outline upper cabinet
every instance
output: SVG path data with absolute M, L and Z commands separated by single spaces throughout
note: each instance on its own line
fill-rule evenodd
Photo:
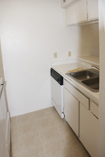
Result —
M 66 23 L 67 25 L 71 25 L 75 24 L 75 20 L 74 9 L 74 2 L 70 4 L 68 8 L 67 6 L 65 10 L 66 19 Z
M 66 22 L 67 25 L 71 25 L 90 22 L 96 21 L 95 22 L 99 21 L 98 20 L 98 0 L 62 0 L 62 8 L 65 8 Z
M 87 0 L 88 8 L 88 20 L 94 20 L 98 19 L 98 0 Z
M 77 23 L 86 22 L 87 20 L 87 9 L 86 0 L 76 0 L 74 4 L 74 9 L 75 19 L 75 23 Z

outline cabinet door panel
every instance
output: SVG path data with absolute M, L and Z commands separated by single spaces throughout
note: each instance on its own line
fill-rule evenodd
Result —
M 98 0 L 88 0 L 88 20 L 91 20 L 98 19 Z
M 86 0 L 78 0 L 76 1 L 75 2 L 74 8 L 75 16 L 75 23 L 79 23 L 87 21 L 87 9 Z
M 75 24 L 74 11 L 74 3 L 72 3 L 72 4 L 68 6 L 65 10 L 66 18 L 66 23 L 67 25 L 71 25 Z
M 98 119 L 88 110 L 81 104 L 80 105 L 80 139 L 83 144 L 89 153 L 92 157 L 97 157 L 97 145 L 98 129 Z
M 69 124 L 73 130 L 76 134 L 78 137 L 79 135 L 79 102 L 68 90 L 64 89 L 64 92 L 65 96 L 64 94 L 65 98 L 64 96 L 65 102 L 65 118 L 66 120 Z

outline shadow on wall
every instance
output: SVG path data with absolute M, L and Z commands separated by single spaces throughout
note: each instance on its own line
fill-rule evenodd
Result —
M 0 77 L 2 77 L 4 83 L 5 79 L 4 72 L 3 64 L 2 55 L 1 42 L 0 43 Z M 7 100 L 6 87 L 7 82 L 5 82 L 4 90 L 6 103 L 7 107 L 8 112 L 9 111 L 8 102 Z
M 80 34 L 80 39 L 78 44 L 78 48 L 79 52 L 82 52 L 80 53 L 83 57 L 84 53 L 88 55 L 97 56 L 99 56 L 99 27 L 98 29 L 99 25 L 97 23 L 96 24 L 92 24 L 80 26 L 80 32 L 79 30 Z

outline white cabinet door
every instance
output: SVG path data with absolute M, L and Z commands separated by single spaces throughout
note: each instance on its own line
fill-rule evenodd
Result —
M 78 137 L 79 135 L 79 102 L 68 90 L 64 89 L 64 97 L 65 101 L 64 99 L 65 103 L 65 118 L 66 120 L 69 124 L 73 130 L 76 134 Z
M 88 0 L 88 20 L 93 20 L 98 19 L 98 0 Z
M 79 23 L 87 21 L 87 7 L 86 0 L 76 0 L 75 3 L 74 7 L 75 19 L 75 23 Z
M 81 103 L 80 106 L 80 139 L 83 144 L 89 153 L 92 157 L 97 157 L 97 145 L 98 129 L 98 119 L 89 111 L 91 110 L 87 110 Z
M 71 3 L 65 10 L 66 19 L 66 23 L 67 25 L 71 25 L 75 24 L 74 10 L 74 3 Z

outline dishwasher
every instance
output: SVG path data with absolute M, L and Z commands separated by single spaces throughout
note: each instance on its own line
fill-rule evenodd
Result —
M 64 118 L 64 90 L 63 81 L 63 77 L 53 69 L 51 67 L 50 73 L 51 71 L 51 97 L 52 105 L 54 106 L 61 118 Z

